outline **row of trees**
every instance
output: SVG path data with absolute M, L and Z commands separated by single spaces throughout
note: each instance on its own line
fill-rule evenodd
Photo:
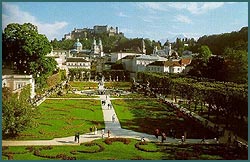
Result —
M 181 77 L 174 75 L 169 75 L 167 76 L 159 74 L 153 73 L 139 73 L 138 77 L 142 82 L 146 84 L 148 80 L 151 90 L 164 95 L 172 95 L 173 98 L 179 97 L 187 100 L 194 103 L 195 107 L 199 104 L 204 105 L 205 103 L 208 104 L 208 117 L 211 112 L 216 113 L 217 117 L 222 116 L 226 118 L 226 125 L 231 120 L 236 120 L 240 119 L 241 120 L 248 115 L 248 84 L 237 84 L 229 82 L 225 83 L 223 82 L 219 82 L 199 81 L 195 79 L 191 78 Z

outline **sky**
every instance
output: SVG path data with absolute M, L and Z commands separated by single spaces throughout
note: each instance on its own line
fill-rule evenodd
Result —
M 55 38 L 61 40 L 65 34 L 70 32 L 75 28 L 93 28 L 94 25 L 106 25 L 116 27 L 116 25 L 121 33 L 122 31 L 127 38 L 148 38 L 152 40 L 170 39 L 178 35 L 184 35 L 189 38 L 194 37 L 196 39 L 204 35 L 208 35 L 226 33 L 239 30 L 243 27 L 248 25 L 248 2 L 2 2 L 2 30 L 10 23 L 18 23 L 22 24 L 28 22 L 38 26 L 39 33 L 44 34 L 51 40 Z

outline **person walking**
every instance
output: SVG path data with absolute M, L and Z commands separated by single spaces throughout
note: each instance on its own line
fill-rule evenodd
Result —
M 161 137 L 162 135 L 162 144 L 166 139 L 166 135 L 163 131 Z
M 104 129 L 102 129 L 102 140 L 104 137 Z
M 108 139 L 110 137 L 111 133 L 111 131 L 109 129 L 107 133 L 108 133 Z
M 79 131 L 76 136 L 78 142 L 79 144 L 79 140 L 80 136 Z
M 158 140 L 159 133 L 159 129 L 155 129 L 155 136 Z
M 94 133 L 96 136 L 97 132 L 97 128 L 98 127 L 94 126 Z
M 114 124 L 115 120 L 115 114 L 113 114 L 112 117 L 112 121 Z

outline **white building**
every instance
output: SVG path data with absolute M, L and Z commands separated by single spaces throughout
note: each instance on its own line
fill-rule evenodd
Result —
M 78 57 L 69 57 L 71 58 L 67 58 L 66 61 L 66 66 L 69 68 L 80 68 L 89 69 L 91 68 L 91 64 L 90 61 L 88 61 L 82 58 Z
M 191 59 L 187 58 L 183 59 L 182 59 L 178 61 L 157 61 L 152 63 L 148 65 L 147 66 L 146 71 L 152 72 L 167 73 L 181 73 L 185 70 L 186 66 L 190 64 L 191 63 Z
M 10 88 L 10 89 L 13 93 L 20 92 L 21 92 L 22 88 L 29 84 L 31 85 L 30 93 L 30 97 L 33 98 L 34 98 L 35 94 L 35 81 L 33 77 L 31 76 L 33 75 L 3 75 L 2 78 L 2 87 L 6 87 Z
M 135 58 L 136 72 L 142 72 L 146 70 L 146 67 L 147 65 L 156 61 L 167 61 L 167 59 L 159 56 L 147 55 L 142 55 L 140 56 Z
M 94 55 L 98 54 L 101 58 L 102 57 L 104 56 L 103 50 L 103 47 L 101 39 L 99 39 L 98 45 L 95 39 L 94 37 L 94 39 L 91 50 Z
M 111 62 L 114 63 L 119 60 L 120 60 L 125 57 L 128 56 L 142 55 L 143 54 L 135 53 L 129 53 L 120 52 L 116 53 L 111 53 Z

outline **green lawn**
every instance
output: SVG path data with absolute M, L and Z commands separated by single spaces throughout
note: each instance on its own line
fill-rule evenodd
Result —
M 136 140 L 132 139 L 125 139 L 126 143 L 115 141 L 108 145 L 103 139 L 99 139 L 94 141 L 90 143 L 85 143 L 80 145 L 74 146 L 30 146 L 2 147 L 2 160 L 59 160 L 71 159 L 78 160 L 186 160 L 195 160 L 199 159 L 206 160 L 220 160 L 222 159 L 227 160 L 231 159 L 232 160 L 239 159 L 244 160 L 248 159 L 248 150 L 221 144 L 211 144 L 213 145 L 205 144 L 171 144 L 149 143 L 142 143 Z
M 51 139 L 59 137 L 73 136 L 76 132 L 85 133 L 89 132 L 89 128 L 96 125 L 98 129 L 104 128 L 103 116 L 100 101 L 96 100 L 46 100 L 37 108 L 36 113 L 35 123 L 32 128 L 22 132 L 16 139 L 37 139 L 35 140 L 42 139 Z
M 208 138 L 214 138 L 215 134 L 194 121 L 186 117 L 185 115 L 177 113 L 175 109 L 168 106 L 153 99 L 144 99 L 138 100 L 134 99 L 126 100 L 128 99 L 121 100 L 112 100 L 112 103 L 116 112 L 122 127 L 126 129 L 131 129 L 140 132 L 144 132 L 150 134 L 154 134 L 154 130 L 157 128 L 164 132 L 168 134 L 170 129 L 176 129 L 176 138 L 181 138 L 185 131 L 187 132 L 187 138 L 197 138 L 202 139 L 205 135 L 207 139 Z
M 93 95 L 79 94 L 71 93 L 67 93 L 65 91 L 63 95 L 53 94 L 48 98 L 99 98 L 99 96 Z
M 98 83 L 96 82 L 90 82 L 76 81 L 70 81 L 69 84 L 70 84 L 72 88 L 76 88 L 78 90 L 85 90 L 90 88 L 91 89 L 97 89 L 98 87 Z
M 103 139 L 99 139 L 94 141 L 101 146 L 97 145 L 91 146 L 85 146 L 84 144 L 79 146 L 53 146 L 48 149 L 48 148 L 40 146 L 34 146 L 33 148 L 37 150 L 41 148 L 40 155 L 44 155 L 56 157 L 57 155 L 62 154 L 66 155 L 68 157 L 73 157 L 77 159 L 75 160 L 108 160 L 115 159 L 113 160 L 118 160 L 145 159 L 161 159 L 163 153 L 159 152 L 151 152 L 153 153 L 138 150 L 135 146 L 135 144 L 139 141 L 132 139 L 130 139 L 130 143 L 129 144 L 125 144 L 121 142 L 113 142 L 113 143 L 109 145 L 105 143 Z M 18 146 L 20 147 L 12 147 L 4 148 L 3 154 L 6 152 L 12 153 L 14 161 L 15 160 L 38 160 L 43 159 L 45 160 L 49 158 L 42 158 L 34 155 L 34 151 L 29 152 L 25 149 L 28 147 L 24 147 Z M 87 151 L 90 152 L 97 151 L 100 149 L 100 146 L 102 147 L 105 149 L 100 152 L 92 153 L 87 153 Z M 150 144 L 149 148 L 151 149 L 155 149 L 158 147 L 154 144 Z M 3 159 L 7 159 L 7 157 L 3 156 Z M 55 159 L 59 160 L 62 158 L 55 158 Z
M 146 96 L 142 94 L 136 93 L 129 93 L 131 94 L 122 95 L 118 96 L 116 95 L 111 95 L 112 98 L 133 98 L 137 99 L 146 98 L 151 98 L 148 96 Z
M 132 83 L 130 82 L 105 82 L 104 84 L 105 88 L 109 88 L 110 90 L 110 88 L 121 89 L 130 89 L 132 85 Z

